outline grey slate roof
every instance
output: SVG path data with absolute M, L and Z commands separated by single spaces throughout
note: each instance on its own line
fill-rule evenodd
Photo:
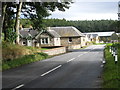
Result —
M 61 37 L 73 37 L 84 36 L 84 34 L 83 34 L 77 29 L 74 27 L 71 26 L 67 27 L 50 27 L 50 30 L 53 30 L 57 32 Z
M 110 36 L 114 33 L 116 32 L 112 31 L 110 32 L 95 32 L 83 33 L 86 34 L 99 34 L 97 35 L 101 37 L 104 36 Z
M 48 30 L 46 31 L 52 35 L 52 36 L 57 38 L 61 36 L 55 31 L 53 30 Z
M 99 35 L 97 34 L 92 34 L 92 37 L 95 38 Z
M 26 29 L 26 28 L 22 30 L 20 30 L 20 35 L 24 38 L 29 37 L 27 36 L 31 36 L 33 39 L 39 32 L 36 30 L 32 30 L 29 28 Z

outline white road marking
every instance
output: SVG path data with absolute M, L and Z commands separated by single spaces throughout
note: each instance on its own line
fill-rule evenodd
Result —
M 76 58 L 73 58 L 67 61 L 68 62 L 69 62 L 75 59 Z
M 18 86 L 11 90 L 15 90 L 24 86 L 24 84 L 22 84 Z
M 82 54 L 77 57 L 79 57 L 85 54 Z
M 63 65 L 60 65 L 52 69 L 47 72 L 42 74 L 41 76 L 44 76 L 57 69 L 61 67 Z

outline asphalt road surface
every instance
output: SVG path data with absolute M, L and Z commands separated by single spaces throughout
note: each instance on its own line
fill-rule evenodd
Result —
M 9 88 L 15 90 L 21 88 L 101 88 L 101 86 L 102 78 L 101 80 L 102 68 L 103 53 L 104 45 L 93 45 L 83 49 L 72 50 L 74 51 L 69 53 L 68 53 L 50 58 L 45 60 L 40 61 L 20 67 L 13 69 L 8 70 L 3 72 L 2 75 L 2 88 Z

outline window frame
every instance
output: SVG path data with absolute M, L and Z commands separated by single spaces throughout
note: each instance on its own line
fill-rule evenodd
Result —
M 49 38 L 41 38 L 40 41 L 41 39 L 41 44 L 49 44 Z
M 69 37 L 68 42 L 71 43 L 72 43 L 73 39 L 72 41 L 72 37 Z

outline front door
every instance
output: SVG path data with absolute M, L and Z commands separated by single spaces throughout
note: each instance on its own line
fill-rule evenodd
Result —
M 32 40 L 27 40 L 27 46 L 32 46 Z

